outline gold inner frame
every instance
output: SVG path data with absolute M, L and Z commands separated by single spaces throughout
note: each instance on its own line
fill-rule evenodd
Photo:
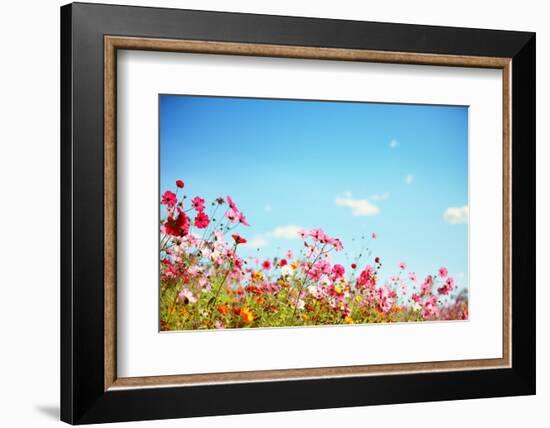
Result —
M 511 367 L 511 186 L 512 182 L 511 159 L 511 58 L 505 58 L 411 53 L 260 44 L 105 36 L 104 41 L 104 387 L 105 391 L 113 389 L 172 386 L 189 386 L 201 384 L 210 384 L 320 378 L 356 377 L 374 375 L 506 368 Z M 393 364 L 365 365 L 313 368 L 158 376 L 118 378 L 117 374 L 116 341 L 116 233 L 117 217 L 116 204 L 117 172 L 116 127 L 117 49 L 271 57 L 406 64 L 451 66 L 502 69 L 503 87 L 503 245 L 503 320 L 502 327 L 503 341 L 502 358 Z

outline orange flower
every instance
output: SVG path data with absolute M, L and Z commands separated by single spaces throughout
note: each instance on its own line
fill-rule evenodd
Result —
M 251 323 L 254 319 L 255 318 L 253 312 L 248 309 L 247 307 L 243 307 L 240 312 L 241 317 L 246 324 Z
M 346 316 L 344 320 L 345 323 L 348 324 L 353 324 L 354 322 L 352 318 L 348 316 Z
M 225 304 L 221 304 L 223 305 L 218 306 L 218 311 L 222 314 L 224 315 L 227 314 L 228 310 L 227 306 Z
M 263 278 L 263 273 L 259 271 L 255 271 L 251 272 L 251 277 L 253 281 L 261 281 Z

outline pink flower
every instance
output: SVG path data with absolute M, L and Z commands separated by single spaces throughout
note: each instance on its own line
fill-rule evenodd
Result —
M 433 284 L 433 280 L 432 276 L 427 276 L 421 286 L 421 292 L 423 295 L 428 294 L 432 291 L 431 290 Z
M 371 236 L 373 240 L 376 240 L 377 239 L 377 235 L 374 231 Z
M 370 265 L 367 265 L 365 269 L 361 272 L 359 277 L 356 282 L 356 288 L 359 288 L 365 286 L 370 287 L 374 287 L 376 284 L 376 279 L 375 272 L 374 268 Z
M 446 267 L 440 267 L 438 273 L 439 271 L 439 276 L 442 278 L 446 278 L 448 274 L 448 271 Z
M 454 280 L 452 277 L 448 277 L 450 278 L 447 278 L 446 282 L 447 288 L 448 286 L 451 290 L 454 289 L 455 285 Z
M 401 260 L 398 264 L 399 269 L 401 270 L 405 270 L 407 267 L 406 263 L 402 261 Z
M 331 265 L 329 261 L 323 260 L 318 260 L 315 264 L 310 267 L 305 267 L 304 269 L 311 280 L 318 281 L 323 275 L 327 275 L 331 273 Z
M 330 240 L 330 245 L 331 243 L 334 247 L 335 251 L 337 251 L 338 252 L 343 250 L 343 245 L 341 241 L 337 238 L 334 238 Z
M 205 207 L 205 203 L 204 199 L 203 199 L 198 196 L 196 196 L 192 201 L 191 203 L 193 207 L 196 211 L 200 212 L 204 211 Z
M 339 278 L 343 277 L 343 276 L 345 272 L 345 267 L 340 264 L 335 264 L 332 268 L 332 273 L 335 279 L 339 279 Z
M 194 223 L 197 228 L 202 229 L 206 228 L 209 224 L 210 221 L 208 215 L 206 215 L 203 211 L 199 211 L 196 217 L 195 218 Z
M 182 304 L 186 305 L 190 303 L 196 303 L 197 299 L 189 289 L 185 287 L 182 287 L 181 291 L 179 292 L 177 297 L 178 299 Z
M 264 260 L 262 264 L 262 268 L 265 270 L 270 270 L 272 265 L 271 266 L 271 262 L 268 260 Z
M 239 212 L 239 211 L 236 205 L 230 196 L 227 196 L 226 198 L 229 205 L 231 209 L 232 210 L 237 213 Z
M 170 207 L 176 206 L 175 205 L 177 201 L 176 195 L 172 192 L 167 190 L 163 193 L 161 203 Z
M 287 254 L 287 258 L 290 260 L 292 260 L 293 256 L 293 252 L 290 250 L 288 250 L 286 256 Z
M 451 276 L 446 280 L 444 285 L 438 288 L 438 290 L 437 290 L 439 294 L 446 295 L 450 293 L 454 288 L 455 287 L 454 280 Z
M 391 309 L 394 303 L 397 296 L 395 292 L 389 287 L 386 285 L 377 290 L 378 292 L 378 306 L 381 311 L 387 314 Z
M 299 237 L 302 239 L 303 239 L 307 236 L 308 232 L 306 230 L 302 229 L 301 228 L 298 232 Z M 289 258 L 291 258 L 290 256 Z
M 409 275 L 409 279 L 414 282 L 417 281 L 417 277 L 415 273 L 414 272 L 410 272 Z
M 417 303 L 421 300 L 420 295 L 416 294 L 418 293 L 413 293 L 412 296 L 412 300 L 416 303 Z
M 245 226 L 250 226 L 246 221 L 246 219 L 243 213 L 241 212 L 240 211 L 238 219 L 239 223 L 243 224 Z
M 230 222 L 234 223 L 238 223 L 239 221 L 239 213 L 231 208 L 226 211 L 225 216 Z

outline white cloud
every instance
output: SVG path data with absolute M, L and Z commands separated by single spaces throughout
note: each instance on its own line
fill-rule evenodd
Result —
M 285 225 L 276 227 L 273 231 L 269 233 L 269 235 L 276 238 L 289 240 L 298 238 L 298 232 L 304 228 L 296 225 L 289 224 L 291 225 Z
M 269 245 L 270 241 L 263 236 L 261 235 L 257 235 L 255 236 L 249 240 L 248 240 L 246 244 L 244 244 L 245 246 L 253 248 L 261 248 Z
M 396 148 L 400 145 L 399 141 L 398 141 L 394 139 L 392 139 L 389 143 L 389 147 L 392 149 Z
M 388 192 L 383 192 L 385 193 L 378 194 L 374 194 L 370 196 L 370 200 L 375 201 L 380 201 L 387 200 L 389 197 L 390 196 Z
M 354 216 L 373 216 L 379 214 L 379 208 L 367 199 L 353 199 L 349 193 L 344 197 L 338 197 L 335 201 L 336 205 L 351 208 L 352 214 Z
M 407 175 L 406 176 L 404 180 L 407 185 L 409 185 L 413 182 L 415 177 L 413 176 L 415 175 L 409 174 Z
M 445 210 L 443 217 L 446 222 L 450 224 L 464 224 L 468 223 L 469 209 L 467 205 L 460 207 L 450 207 Z
M 245 245 L 252 248 L 261 248 L 270 245 L 270 240 L 273 238 L 278 239 L 291 240 L 299 238 L 298 231 L 302 230 L 303 228 L 297 225 L 290 224 L 288 225 L 282 225 L 277 227 L 271 231 L 253 236 Z

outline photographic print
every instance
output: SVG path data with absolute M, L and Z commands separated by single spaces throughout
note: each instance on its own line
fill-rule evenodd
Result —
M 159 224 L 159 306 L 161 331 L 215 329 L 292 327 L 406 322 L 462 321 L 468 319 L 468 106 L 458 106 L 200 96 L 159 94 L 159 151 L 160 155 Z

